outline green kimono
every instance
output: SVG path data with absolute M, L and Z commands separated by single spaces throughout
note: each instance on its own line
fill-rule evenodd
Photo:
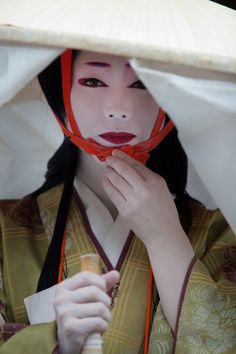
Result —
M 193 215 L 191 228 L 188 236 L 197 255 L 192 261 L 187 272 L 179 301 L 178 313 L 175 333 L 173 333 L 167 321 L 155 289 L 153 295 L 153 314 L 149 345 L 149 354 L 171 354 L 236 353 L 236 239 L 219 211 L 209 211 L 195 203 L 191 203 L 191 210 Z M 25 353 L 44 354 L 58 353 L 55 321 L 43 324 L 29 325 L 23 300 L 28 296 L 34 294 L 54 227 L 56 214 L 63 186 L 57 186 L 39 196 L 36 200 L 30 199 L 23 201 L 4 201 L 0 203 L 1 258 L 0 309 L 1 313 L 0 320 L 0 353 L 12 354 Z M 117 266 L 121 274 L 119 295 L 115 300 L 115 305 L 112 311 L 112 319 L 108 331 L 103 335 L 104 345 L 104 354 L 137 354 L 143 352 L 147 298 L 147 289 L 150 264 L 145 246 L 135 235 L 130 234 L 126 242 Z M 67 274 L 68 278 L 80 271 L 79 256 L 94 251 L 100 255 L 103 271 L 113 269 L 110 263 L 92 232 L 80 198 L 74 193 L 71 203 L 67 225 L 66 258 Z

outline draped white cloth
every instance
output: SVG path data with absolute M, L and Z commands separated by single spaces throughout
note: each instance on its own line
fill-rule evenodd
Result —
M 236 158 L 236 76 L 185 67 L 131 59 L 130 63 L 159 104 L 163 107 L 172 118 L 178 129 L 180 139 L 188 156 L 190 165 L 188 188 L 191 194 L 203 201 L 209 207 L 219 207 L 232 227 L 236 232 Z M 42 183 L 47 161 L 62 140 L 62 135 L 53 116 L 47 106 L 37 83 L 33 78 L 57 56 L 63 51 L 59 48 L 55 49 L 3 44 L 0 48 L 0 168 L 0 199 L 21 197 L 36 188 Z

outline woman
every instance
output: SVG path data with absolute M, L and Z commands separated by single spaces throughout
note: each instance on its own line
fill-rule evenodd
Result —
M 38 279 L 37 292 L 47 289 L 58 282 L 54 302 L 55 320 L 48 324 L 39 324 L 25 328 L 1 346 L 2 353 L 22 352 L 29 348 L 39 353 L 58 352 L 62 354 L 80 353 L 88 333 L 104 332 L 104 353 L 140 353 L 147 350 L 149 340 L 149 353 L 231 353 L 236 347 L 235 335 L 236 325 L 234 259 L 236 240 L 218 210 L 209 212 L 186 194 L 186 158 L 170 122 L 139 80 L 124 58 L 90 52 L 72 53 L 68 51 L 62 55 L 62 80 L 60 74 L 60 60 L 55 61 L 39 78 L 42 88 L 67 138 L 49 163 L 44 185 L 30 196 L 11 206 L 3 201 L 1 222 L 3 245 L 3 263 L 5 271 L 4 292 L 2 296 L 3 311 L 7 302 L 11 310 L 10 316 L 14 321 L 23 322 L 28 319 L 22 304 L 25 297 L 34 293 Z M 79 256 L 88 252 L 97 252 L 101 258 L 104 275 L 80 272 Z M 16 296 L 15 281 L 17 270 L 21 266 L 25 272 L 30 267 L 32 274 L 20 278 L 21 287 Z M 18 235 L 18 244 L 26 258 L 19 252 L 12 252 L 13 243 L 17 247 L 16 237 L 11 237 L 14 233 Z M 153 272 L 154 284 L 149 273 L 150 264 Z M 3 338 L 7 329 L 6 322 L 3 327 Z M 2 318 L 6 321 L 6 312 Z

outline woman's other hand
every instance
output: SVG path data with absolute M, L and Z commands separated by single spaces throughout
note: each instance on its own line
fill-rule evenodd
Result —
M 106 274 L 100 276 L 90 272 L 81 272 L 68 279 L 65 280 L 58 285 L 55 296 L 54 305 L 56 316 L 58 341 L 60 354 L 77 354 L 81 352 L 84 342 L 88 336 L 93 333 L 103 333 L 108 329 L 108 325 L 111 319 L 110 307 L 111 301 L 110 297 L 107 295 L 107 291 L 115 285 L 119 279 L 119 273 L 116 271 L 111 271 Z
M 122 217 L 126 220 L 129 226 L 143 242 L 146 245 L 155 280 L 156 282 L 161 303 L 167 319 L 173 331 L 175 330 L 178 305 L 181 291 L 186 274 L 190 264 L 194 256 L 194 252 L 191 244 L 187 236 L 181 226 L 177 210 L 171 195 L 164 179 L 122 152 L 118 151 L 113 151 L 114 156 L 107 159 L 106 179 L 104 182 L 104 187 L 107 193 L 117 208 Z
M 166 237 L 174 236 L 181 228 L 177 210 L 165 181 L 162 177 L 150 170 L 139 162 L 133 159 L 121 151 L 115 150 L 112 156 L 107 158 L 106 163 L 107 164 L 104 183 L 104 189 L 117 208 L 121 216 L 125 219 L 129 226 L 144 243 L 147 246 Z

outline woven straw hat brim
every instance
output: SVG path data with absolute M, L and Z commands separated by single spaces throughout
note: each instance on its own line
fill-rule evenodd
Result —
M 85 0 L 21 0 L 0 0 L 0 40 L 56 47 L 81 49 L 114 54 L 169 63 L 183 64 L 206 69 L 232 73 L 236 73 L 236 11 L 206 0 Z

